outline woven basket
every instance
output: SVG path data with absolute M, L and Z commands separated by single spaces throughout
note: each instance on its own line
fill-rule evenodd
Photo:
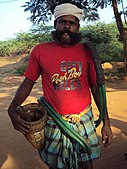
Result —
M 27 139 L 32 145 L 34 147 L 39 150 L 40 149 L 41 149 L 44 144 L 44 129 L 47 119 L 47 111 L 41 106 L 37 103 L 31 103 L 27 104 L 23 106 L 18 106 L 17 111 L 22 119 L 27 122 L 27 123 L 30 127 L 29 133 L 25 134 L 25 136 Z

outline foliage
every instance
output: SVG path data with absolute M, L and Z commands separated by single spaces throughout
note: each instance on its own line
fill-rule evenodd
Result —
M 25 4 L 21 7 L 24 7 L 24 11 L 30 11 L 31 15 L 29 18 L 31 22 L 35 23 L 39 23 L 41 22 L 44 24 L 48 22 L 48 21 L 52 19 L 52 15 L 54 12 L 54 10 L 55 6 L 61 3 L 65 3 L 67 2 L 75 4 L 84 10 L 84 15 L 83 20 L 92 21 L 98 20 L 99 19 L 98 8 L 99 7 L 102 9 L 106 8 L 108 6 L 112 6 L 112 0 L 29 0 L 29 2 L 25 2 Z M 120 11 L 120 15 L 122 15 L 127 16 L 127 7 L 123 7 L 123 0 L 116 0 L 117 5 L 118 4 L 122 4 L 122 10 Z
M 47 41 L 51 41 L 52 39 L 51 35 L 51 31 L 53 31 L 53 26 L 44 26 L 41 24 L 37 25 L 35 25 L 30 31 L 33 36 L 32 35 L 33 41 L 36 41 L 34 42 L 39 43 Z
M 116 21 L 117 26 L 120 36 L 121 39 L 123 43 L 124 54 L 125 70 L 125 76 L 127 76 L 127 7 L 123 6 L 126 5 L 124 4 L 126 0 L 106 0 L 108 1 L 103 0 L 99 1 L 97 0 L 89 0 L 93 5 L 94 6 L 98 8 L 99 7 L 103 8 L 102 9 L 107 7 L 108 5 L 112 7 Z M 124 18 L 124 21 L 126 26 L 124 26 L 123 21 Z M 121 5 L 122 9 L 119 8 L 119 5 Z M 127 3 L 125 4 L 127 5 Z M 123 15 L 123 19 L 122 18 Z
M 108 61 L 123 61 L 123 46 L 122 48 L 123 44 L 119 41 L 118 31 L 115 23 L 110 24 L 98 23 L 94 25 L 90 25 L 86 27 L 82 28 L 83 40 L 84 41 L 90 41 L 94 43 L 94 47 L 95 46 L 99 56 L 102 60 L 103 62 Z
M 23 75 L 26 69 L 27 65 L 28 64 L 24 64 L 22 65 L 21 65 L 17 68 L 15 73 L 21 75 Z
M 87 0 L 90 2 L 88 3 L 92 5 L 96 8 L 100 7 L 102 9 L 109 7 L 107 6 L 112 6 L 112 1 L 114 0 Z M 124 7 L 123 4 L 123 0 L 115 0 L 118 5 L 121 4 L 122 4 L 122 10 L 120 11 L 120 15 L 124 15 L 127 16 L 127 7 Z
M 51 37 L 50 32 L 51 32 L 53 28 L 52 26 L 47 26 L 39 25 L 34 27 L 28 32 L 30 33 L 20 32 L 14 35 L 17 36 L 13 39 L 9 39 L 8 41 L 1 41 L 0 44 L 0 56 L 15 56 L 25 54 L 29 54 L 31 50 L 36 44 L 41 43 L 47 41 L 51 41 Z
M 83 36 L 83 42 L 88 40 L 93 42 L 97 50 L 99 55 L 102 60 L 102 62 L 109 61 L 123 61 L 123 53 L 122 42 L 120 41 L 118 31 L 115 23 L 110 24 L 100 23 L 96 23 L 98 24 L 90 25 L 80 28 Z M 54 27 L 50 26 L 37 25 L 33 27 L 28 33 L 22 32 L 17 33 L 15 38 L 14 39 L 10 39 L 7 41 L 0 42 L 0 56 L 15 56 L 25 54 L 25 55 L 29 54 L 31 50 L 36 44 L 41 43 L 47 41 L 51 41 L 52 39 L 50 32 L 54 29 L 52 28 Z
M 91 21 L 99 19 L 99 16 L 97 12 L 97 8 L 90 5 L 90 4 L 87 0 L 83 1 L 85 0 L 29 0 L 31 1 L 24 3 L 26 4 L 22 6 L 25 8 L 24 11 L 30 11 L 31 15 L 29 18 L 31 22 L 35 23 L 39 23 L 42 22 L 44 24 L 48 22 L 48 21 L 52 19 L 52 15 L 54 12 L 54 10 L 55 6 L 61 3 L 64 3 L 69 2 L 75 4 L 79 7 L 83 9 L 84 13 L 85 14 L 83 19 L 87 19 L 88 21 L 93 20 Z
M 0 43 L 0 56 L 8 56 L 10 52 L 10 48 L 13 48 L 13 46 L 11 42 L 7 41 L 3 42 L 5 43 L 1 42 Z M 6 51 L 6 52 L 5 53 L 5 51 Z

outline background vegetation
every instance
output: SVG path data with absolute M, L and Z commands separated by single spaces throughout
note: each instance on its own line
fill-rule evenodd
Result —
M 89 40 L 93 42 L 98 52 L 99 56 L 102 60 L 102 62 L 117 61 L 123 61 L 124 59 L 123 46 L 122 41 L 120 41 L 119 34 L 115 23 L 108 24 L 102 23 L 97 23 L 95 24 L 90 25 L 82 27 L 81 26 L 81 30 L 83 37 L 83 42 Z M 2 57 L 9 56 L 13 57 L 21 55 L 28 55 L 33 47 L 37 44 L 40 43 L 53 40 L 52 39 L 51 34 L 50 34 L 54 27 L 50 26 L 44 26 L 40 24 L 37 25 L 31 29 L 30 29 L 28 33 L 22 32 L 15 34 L 15 38 L 11 39 L 9 39 L 6 41 L 0 41 L 0 56 Z

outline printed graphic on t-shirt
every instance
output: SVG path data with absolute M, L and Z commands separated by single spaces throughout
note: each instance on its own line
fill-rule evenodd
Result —
M 80 75 L 81 77 L 82 72 L 83 62 L 75 62 L 67 61 L 69 62 L 63 61 L 62 60 L 60 66 L 61 74 L 57 73 L 53 74 L 53 76 L 51 78 L 53 85 L 55 90 L 72 90 L 81 89 L 81 83 L 79 79 Z

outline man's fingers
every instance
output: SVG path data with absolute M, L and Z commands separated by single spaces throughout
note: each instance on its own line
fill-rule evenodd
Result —
M 102 143 L 105 144 L 106 140 L 106 135 L 104 133 L 102 136 Z
M 112 141 L 112 138 L 109 137 L 108 142 L 110 145 Z
M 18 119 L 18 122 L 14 122 L 14 128 L 19 131 L 23 133 L 24 134 L 29 132 L 30 126 L 27 124 L 29 123 L 27 123 L 22 119 L 20 117 L 16 118 Z
M 20 123 L 24 128 L 29 129 L 30 127 L 29 123 L 25 121 L 22 119 L 21 118 Z
M 104 143 L 103 142 L 104 147 L 109 146 L 110 145 L 109 140 L 109 138 L 107 136 L 106 139 Z

